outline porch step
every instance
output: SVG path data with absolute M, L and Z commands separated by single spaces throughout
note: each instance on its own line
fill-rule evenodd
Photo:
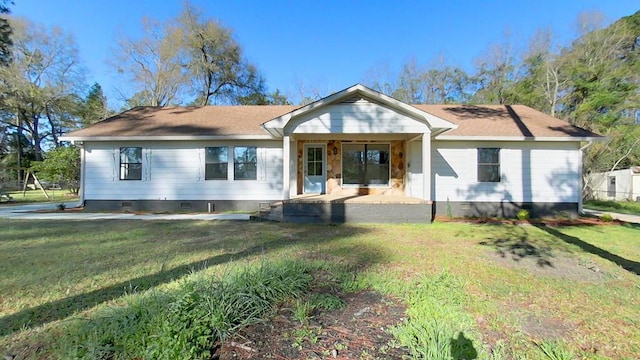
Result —
M 251 217 L 252 220 L 263 221 L 276 221 L 283 222 L 283 209 L 282 202 L 277 202 L 275 203 L 260 203 L 259 205 L 258 214 Z

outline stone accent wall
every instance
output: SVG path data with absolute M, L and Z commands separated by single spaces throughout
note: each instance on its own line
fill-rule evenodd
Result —
M 392 141 L 390 149 L 391 153 L 391 177 L 390 182 L 391 188 L 388 194 L 395 195 L 404 195 L 405 186 L 404 185 L 404 181 L 406 173 L 405 162 L 405 141 Z
M 297 165 L 297 194 L 303 194 L 304 156 L 304 143 L 322 143 L 326 144 L 326 173 L 327 177 L 326 190 L 328 194 L 378 195 L 404 195 L 404 191 L 405 187 L 404 180 L 406 174 L 405 159 L 405 141 L 401 140 L 390 141 L 390 156 L 391 178 L 389 187 L 341 187 L 342 175 L 342 145 L 343 141 L 337 140 L 320 141 L 316 140 L 298 140 L 297 144 L 298 148 Z M 332 153 L 335 147 L 337 150 L 337 154 Z

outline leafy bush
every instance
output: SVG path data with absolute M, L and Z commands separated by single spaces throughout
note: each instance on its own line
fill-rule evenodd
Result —
M 72 193 L 77 194 L 79 190 L 80 164 L 80 152 L 78 148 L 74 147 L 59 147 L 48 152 L 44 160 L 32 163 L 32 170 L 36 172 L 42 180 L 48 181 L 54 183 L 62 183 L 66 184 Z
M 601 215 L 601 220 L 605 222 L 612 222 L 614 219 L 612 215 L 608 213 L 605 213 Z
M 58 347 L 61 358 L 96 359 L 117 358 L 164 359 L 210 359 L 214 343 L 224 340 L 238 329 L 257 321 L 277 303 L 289 298 L 298 297 L 309 289 L 312 279 L 309 268 L 298 261 L 272 264 L 266 263 L 254 268 L 248 267 L 222 277 L 193 276 L 179 282 L 178 286 L 169 290 L 154 290 L 144 293 L 127 296 L 124 304 L 102 308 L 94 318 L 82 323 L 78 322 L 67 328 L 67 332 L 60 340 Z
M 524 209 L 522 209 L 518 211 L 516 215 L 517 219 L 522 220 L 522 221 L 527 220 L 530 218 L 530 214 L 528 210 Z

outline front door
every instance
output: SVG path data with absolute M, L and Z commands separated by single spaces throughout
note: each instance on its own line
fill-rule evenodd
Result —
M 325 188 L 326 178 L 325 165 L 326 161 L 325 156 L 326 151 L 324 144 L 305 144 L 304 149 L 304 193 L 325 193 L 326 189 Z

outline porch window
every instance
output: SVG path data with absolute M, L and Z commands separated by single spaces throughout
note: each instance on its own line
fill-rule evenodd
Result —
M 389 158 L 390 148 L 390 144 L 343 144 L 342 160 L 343 170 L 343 184 L 350 185 L 388 185 L 390 176 Z
M 228 180 L 228 146 L 223 146 L 221 147 L 205 147 L 205 180 Z
M 142 147 L 120 147 L 120 180 L 142 180 Z
M 477 172 L 478 182 L 501 182 L 500 171 L 500 148 L 478 148 L 478 167 Z
M 234 180 L 257 180 L 257 147 L 234 147 Z

